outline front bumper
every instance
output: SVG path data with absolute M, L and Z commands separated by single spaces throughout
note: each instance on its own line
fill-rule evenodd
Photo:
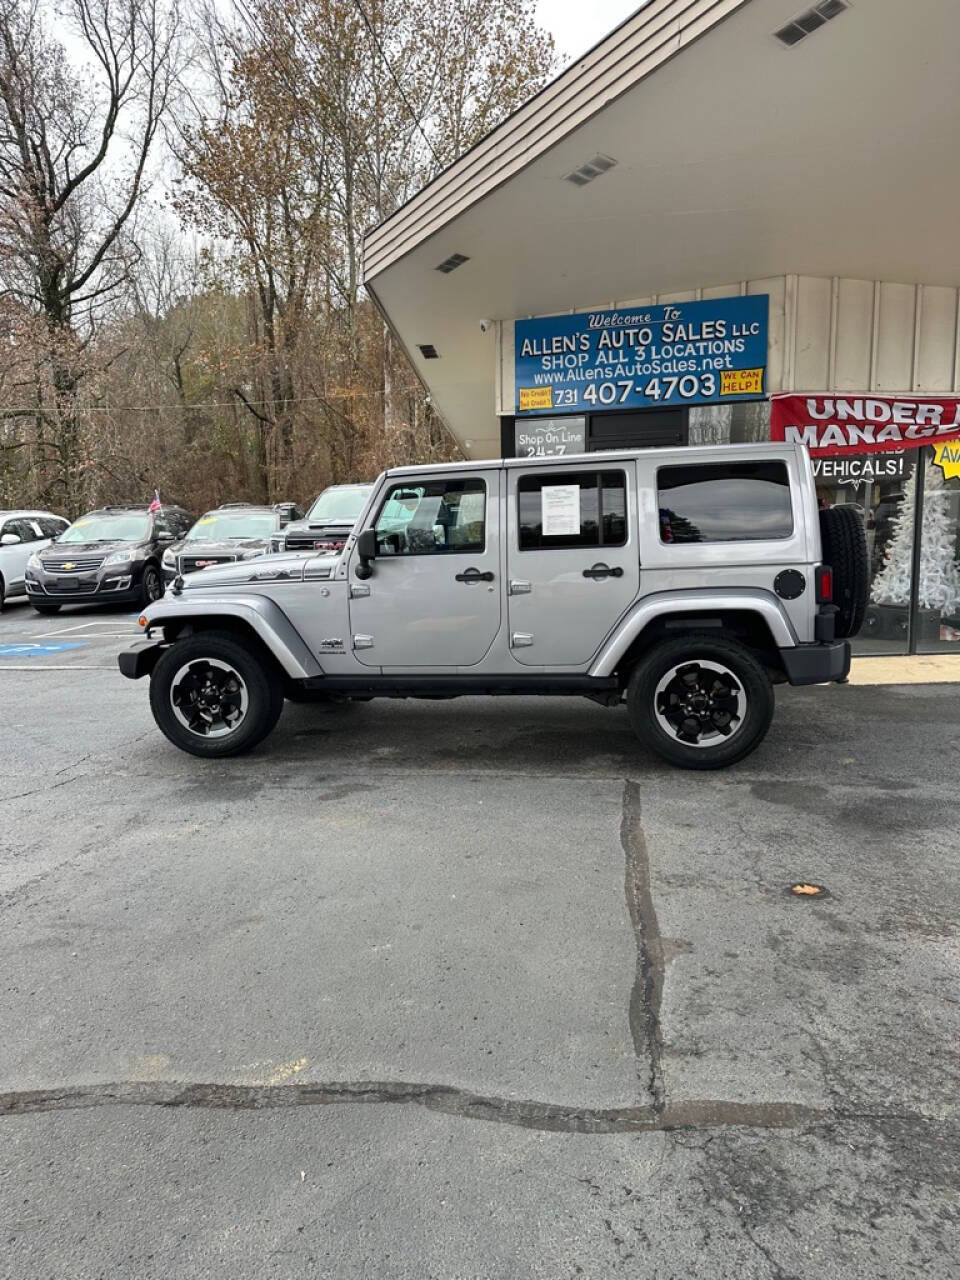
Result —
M 778 650 L 790 685 L 805 685 L 836 682 L 845 682 L 849 674 L 851 658 L 850 644 L 846 641 L 836 641 L 829 643 L 803 644 Z
M 140 594 L 142 573 L 130 573 L 102 578 L 85 575 L 73 575 L 65 581 L 66 576 L 45 575 L 41 578 L 26 578 L 26 587 L 28 598 L 37 602 L 64 604 L 137 600 Z
M 139 679 L 151 673 L 165 646 L 161 642 L 152 640 L 145 640 L 136 642 L 118 655 L 118 665 L 122 674 L 129 679 Z

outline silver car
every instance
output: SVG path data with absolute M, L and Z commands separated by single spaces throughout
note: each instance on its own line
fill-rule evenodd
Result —
M 850 507 L 819 512 L 810 458 L 799 445 L 762 444 L 592 453 L 574 457 L 496 460 L 399 468 L 381 475 L 340 555 L 288 555 L 193 575 L 141 618 L 149 639 L 120 656 L 121 671 L 132 678 L 151 675 L 151 706 L 158 725 L 173 743 L 199 756 L 224 756 L 252 747 L 274 728 L 286 698 L 452 697 L 466 694 L 580 696 L 626 710 L 645 747 L 682 768 L 715 769 L 742 759 L 763 740 L 774 712 L 773 685 L 843 682 L 850 666 L 849 643 L 863 620 L 868 577 L 863 522 Z
M 28 560 L 33 553 L 46 547 L 69 527 L 69 521 L 48 511 L 38 510 L 17 510 L 13 511 L 0 511 L 0 611 L 6 599 L 26 595 L 25 574 Z

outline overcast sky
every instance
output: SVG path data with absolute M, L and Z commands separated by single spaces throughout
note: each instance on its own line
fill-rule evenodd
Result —
M 643 0 L 595 0 L 591 3 L 580 0 L 537 0 L 537 15 L 541 24 L 553 33 L 561 62 L 565 63 L 578 56 L 596 43 L 612 29 L 638 8 L 642 6 Z

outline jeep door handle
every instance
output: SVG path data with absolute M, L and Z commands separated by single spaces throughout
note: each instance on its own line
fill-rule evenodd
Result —
M 489 571 L 482 572 L 474 568 L 469 568 L 464 571 L 455 575 L 455 580 L 459 582 L 469 583 L 482 582 L 491 582 L 495 579 L 493 572 Z
M 583 576 L 589 579 L 602 580 L 609 576 L 619 578 L 623 576 L 623 570 L 621 566 L 610 567 L 599 562 L 590 568 L 583 570 Z

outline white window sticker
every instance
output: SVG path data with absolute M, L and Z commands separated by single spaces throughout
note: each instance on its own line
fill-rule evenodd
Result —
M 580 486 L 576 484 L 545 486 L 541 489 L 541 510 L 542 532 L 543 537 L 571 535 L 579 535 L 581 531 L 580 516 Z

